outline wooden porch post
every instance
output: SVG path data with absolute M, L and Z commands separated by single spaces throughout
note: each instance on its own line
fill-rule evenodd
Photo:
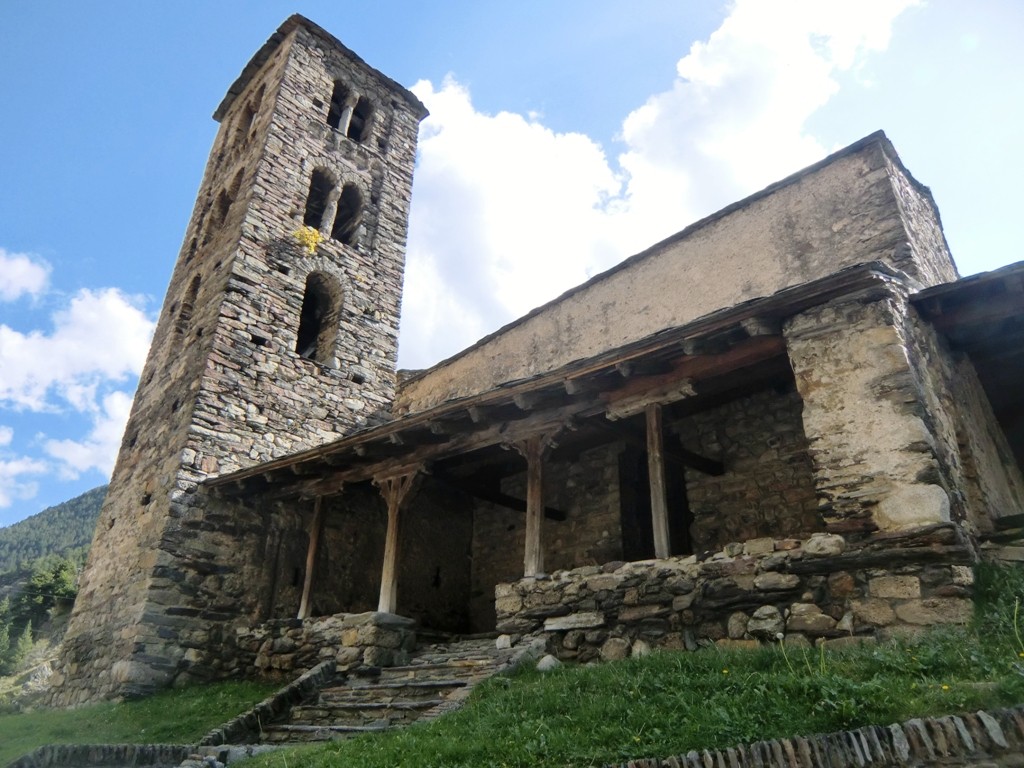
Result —
M 661 404 L 648 404 L 645 408 L 648 466 L 655 557 L 666 558 L 670 556 L 670 539 L 668 518 L 664 456 L 664 446 Z
M 548 435 L 534 435 L 515 444 L 516 450 L 527 460 L 527 498 L 524 564 L 524 577 L 531 577 L 543 572 L 542 526 L 544 515 L 543 476 L 543 460 L 547 453 L 550 443 Z
M 378 612 L 394 613 L 397 609 L 397 600 L 399 544 L 399 509 L 418 475 L 417 469 L 408 473 L 374 480 L 386 502 L 388 517 L 382 576 L 378 607 Z
M 305 570 L 303 589 L 298 612 L 298 619 L 308 618 L 311 608 L 310 599 L 314 578 L 314 573 L 320 536 L 323 524 L 322 497 L 317 495 L 314 506 L 314 514 L 310 530 Z

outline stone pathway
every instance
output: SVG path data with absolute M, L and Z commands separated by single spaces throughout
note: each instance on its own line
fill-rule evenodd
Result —
M 513 666 L 522 652 L 518 649 L 497 650 L 493 637 L 430 644 L 419 647 L 407 665 L 387 668 L 373 668 L 336 676 L 319 690 L 312 699 L 292 707 L 286 720 L 262 726 L 262 743 L 275 744 L 331 740 L 369 732 L 378 732 L 434 718 L 461 706 L 475 685 L 487 678 Z

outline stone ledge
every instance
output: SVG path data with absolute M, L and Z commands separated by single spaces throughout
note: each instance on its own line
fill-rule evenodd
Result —
M 805 768 L 863 768 L 867 766 L 906 766 L 915 768 L 936 765 L 964 768 L 983 765 L 998 768 L 1024 765 L 1024 705 L 1012 708 L 933 718 L 918 718 L 887 726 L 869 726 L 849 731 L 755 742 L 716 750 L 691 751 L 686 754 L 664 758 L 643 758 L 621 763 L 608 764 L 604 768 L 705 768 L 709 766 L 729 766 L 733 768 Z

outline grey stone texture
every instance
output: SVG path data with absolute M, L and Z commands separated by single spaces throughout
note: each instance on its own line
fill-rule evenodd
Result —
M 965 624 L 973 607 L 967 589 L 954 583 L 960 576 L 948 562 L 969 562 L 972 554 L 951 523 L 912 533 L 891 535 L 883 542 L 853 543 L 832 554 L 811 554 L 800 546 L 757 555 L 729 554 L 725 549 L 700 562 L 695 556 L 620 564 L 613 572 L 595 575 L 587 568 L 556 572 L 547 577 L 523 579 L 496 587 L 499 630 L 516 635 L 544 637 L 552 654 L 581 662 L 627 657 L 631 646 L 640 640 L 650 647 L 680 650 L 713 643 L 724 645 L 788 642 L 832 642 L 847 638 L 869 641 L 887 638 L 903 630 L 924 625 Z
M 934 718 L 918 718 L 887 726 L 871 726 L 849 731 L 767 740 L 714 750 L 692 751 L 682 755 L 659 758 L 641 758 L 622 763 L 609 764 L 606 768 L 705 768 L 709 766 L 729 766 L 733 768 L 863 768 L 867 766 L 904 766 L 908 768 L 923 768 L 932 766 L 1006 768 L 1015 768 L 1024 764 L 1024 709 L 1019 707 Z
M 142 693 L 167 684 L 219 675 L 210 652 L 234 624 L 250 624 L 258 608 L 250 579 L 261 567 L 267 531 L 290 523 L 251 509 L 219 509 L 207 503 L 197 485 L 207 476 L 267 461 L 333 440 L 376 419 L 392 400 L 405 241 L 418 123 L 426 113 L 416 98 L 371 68 L 316 26 L 292 19 L 258 55 L 219 112 L 221 122 L 142 376 L 63 650 L 54 703 L 75 704 L 97 697 Z M 328 237 L 313 257 L 302 250 L 292 234 L 302 223 L 312 173 L 317 167 L 360 190 L 364 204 L 357 238 L 348 246 Z M 297 354 L 296 343 L 307 278 L 316 272 L 339 289 L 332 310 L 340 322 L 334 346 L 320 363 Z M 336 77 L 375 105 L 368 136 L 357 142 L 328 127 L 326 119 Z

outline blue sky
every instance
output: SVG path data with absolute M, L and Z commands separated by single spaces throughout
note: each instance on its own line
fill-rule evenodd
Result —
M 634 1 L 627 12 L 621 0 L 521 0 L 517 3 L 399 2 L 96 2 L 0 3 L 0 527 L 107 480 L 152 330 L 217 127 L 209 116 L 251 55 L 291 12 L 301 12 L 332 32 L 377 68 L 414 89 L 433 113 L 422 129 L 410 235 L 400 363 L 423 368 L 641 248 L 879 128 L 885 129 L 913 174 L 933 189 L 960 272 L 968 274 L 1016 261 L 1024 124 L 1024 4 L 1011 0 L 856 0 Z

